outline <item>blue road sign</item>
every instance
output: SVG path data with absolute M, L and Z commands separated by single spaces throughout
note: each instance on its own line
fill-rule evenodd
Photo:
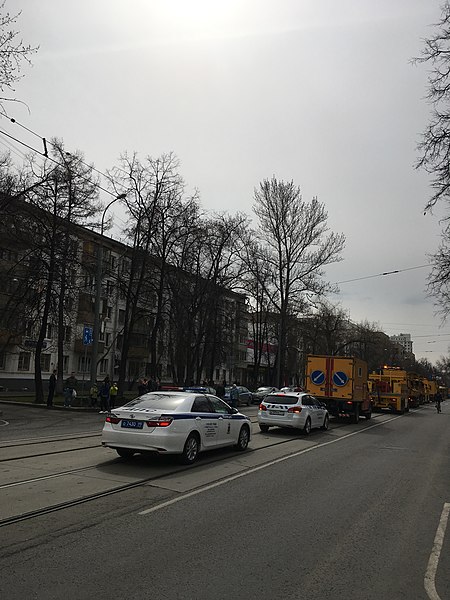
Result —
M 93 327 L 88 326 L 84 326 L 83 333 L 83 345 L 88 345 L 92 344 L 93 340 Z
M 320 385 L 324 383 L 325 379 L 325 374 L 323 371 L 319 370 L 315 370 L 311 373 L 310 378 L 312 383 L 316 385 Z
M 333 383 L 337 386 L 345 386 L 349 379 L 347 374 L 341 371 L 338 371 L 333 374 Z

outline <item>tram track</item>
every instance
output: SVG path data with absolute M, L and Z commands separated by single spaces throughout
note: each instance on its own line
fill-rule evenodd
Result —
M 213 458 L 204 459 L 189 467 L 182 467 L 171 469 L 160 474 L 140 479 L 136 481 L 112 487 L 112 488 L 30 511 L 8 517 L 0 520 L 0 528 L 6 526 L 31 519 L 93 501 L 109 496 L 122 493 L 151 483 L 165 477 L 173 475 L 209 465 L 226 461 L 230 459 L 230 454 L 224 456 L 217 456 Z M 99 463 L 92 465 L 58 472 L 30 479 L 14 482 L 0 486 L 0 490 L 37 482 L 85 472 L 99 467 Z M 279 446 L 288 445 L 299 440 L 296 435 L 291 438 L 269 443 L 254 449 L 249 448 L 248 452 L 259 452 L 268 448 Z M 331 430 L 345 428 L 345 423 L 336 422 Z M 93 448 L 97 446 L 90 446 L 86 448 L 76 448 L 65 451 L 76 451 L 89 448 Z M 118 458 L 108 463 L 122 461 L 122 459 Z M 27 458 L 33 458 L 41 455 L 33 455 Z M 49 454 L 64 452 L 60 450 Z
M 230 459 L 230 454 L 225 456 L 205 459 L 199 461 L 189 467 L 181 466 L 177 468 L 171 469 L 160 474 L 140 479 L 136 481 L 114 487 L 109 489 L 66 501 L 2 519 L 0 519 L 0 528 L 9 525 L 39 517 L 48 514 L 100 499 L 109 496 L 122 493 L 132 489 L 146 485 L 152 482 L 168 476 L 172 476 L 191 470 L 209 465 L 226 461 Z M 11 483 L 0 486 L 0 490 L 26 484 L 30 484 L 44 480 L 56 478 L 91 470 L 100 465 L 96 464 L 88 466 L 34 478 Z M 248 452 L 258 452 L 265 449 L 278 446 L 291 444 L 299 439 L 298 437 L 292 437 L 292 439 L 282 440 L 262 446 L 256 449 L 249 449 Z M 117 457 L 116 462 L 123 461 Z

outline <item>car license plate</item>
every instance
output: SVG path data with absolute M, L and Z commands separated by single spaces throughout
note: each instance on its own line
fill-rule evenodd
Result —
M 143 421 L 137 421 L 122 419 L 121 423 L 121 427 L 123 428 L 142 429 L 143 427 Z
M 270 410 L 269 413 L 271 415 L 284 415 L 284 411 L 280 410 Z

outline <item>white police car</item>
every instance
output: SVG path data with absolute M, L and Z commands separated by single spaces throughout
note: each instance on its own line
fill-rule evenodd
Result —
M 329 424 L 329 415 L 325 406 L 314 397 L 304 392 L 279 392 L 267 395 L 261 403 L 257 415 L 259 427 L 262 432 L 267 432 L 271 426 L 288 427 L 301 429 L 305 434 L 309 434 L 312 428 L 321 428 L 327 431 Z
M 240 450 L 246 450 L 251 436 L 251 420 L 213 395 L 186 392 L 158 391 L 145 394 L 118 408 L 114 409 L 107 415 L 102 433 L 102 445 L 116 450 L 121 457 L 130 458 L 137 452 L 156 452 L 160 454 L 180 454 L 183 464 L 192 464 L 200 451 L 233 445 Z

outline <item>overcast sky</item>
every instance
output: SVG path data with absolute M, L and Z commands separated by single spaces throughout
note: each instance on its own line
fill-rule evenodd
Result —
M 205 210 L 252 213 L 253 190 L 264 177 L 292 180 L 302 188 L 304 200 L 316 195 L 327 207 L 330 228 L 348 238 L 342 261 L 327 270 L 331 282 L 342 282 L 400 269 L 401 273 L 340 284 L 341 293 L 334 297 L 355 321 L 370 320 L 388 334 L 412 333 L 415 355 L 433 361 L 449 353 L 450 326 L 441 327 L 432 300 L 426 296 L 429 254 L 436 250 L 440 239 L 439 209 L 435 215 L 423 216 L 423 208 L 430 195 L 428 176 L 413 169 L 417 156 L 416 145 L 429 119 L 429 108 L 425 100 L 428 67 L 410 65 L 411 58 L 418 56 L 440 15 L 439 0 L 192 0 L 76 0 L 6 0 L 10 12 L 22 10 L 17 26 L 25 42 L 41 46 L 30 68 L 23 68 L 24 78 L 17 84 L 15 96 L 29 105 L 9 104 L 8 111 L 16 120 L 41 136 L 62 138 L 68 150 L 83 150 L 86 159 L 102 171 L 113 166 L 124 150 L 155 157 L 172 150 L 179 158 L 188 193 L 197 187 Z M 36 148 L 40 141 L 22 128 L 1 119 L 1 128 Z M 18 159 L 25 148 L 16 143 L 13 150 Z

